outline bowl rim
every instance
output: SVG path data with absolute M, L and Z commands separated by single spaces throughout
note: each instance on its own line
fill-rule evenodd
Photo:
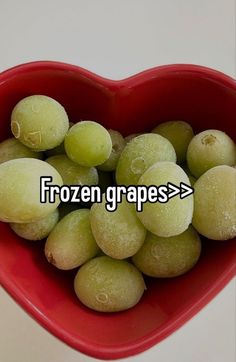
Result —
M 236 79 L 218 70 L 208 67 L 196 64 L 181 63 L 161 65 L 150 68 L 124 78 L 114 80 L 99 75 L 91 71 L 77 65 L 73 65 L 65 62 L 48 60 L 40 60 L 19 64 L 1 72 L 0 73 L 0 85 L 10 78 L 29 71 L 52 70 L 50 69 L 61 71 L 73 71 L 79 73 L 85 77 L 98 83 L 102 83 L 108 86 L 121 86 L 127 83 L 130 85 L 141 82 L 143 83 L 145 79 L 149 79 L 153 77 L 161 76 L 173 73 L 178 74 L 178 73 L 183 74 L 191 73 L 197 76 L 210 78 L 212 80 L 220 83 L 231 88 L 235 89 L 236 85 Z
M 192 308 L 180 313 L 170 320 L 167 325 L 160 331 L 157 329 L 131 343 L 124 343 L 118 346 L 107 345 L 107 346 L 85 340 L 79 339 L 63 329 L 59 325 L 48 318 L 26 297 L 21 289 L 15 285 L 13 281 L 6 276 L 0 267 L 0 283 L 19 305 L 43 327 L 71 347 L 83 353 L 92 357 L 107 360 L 122 358 L 134 355 L 144 351 L 153 346 L 171 334 L 179 328 L 196 314 L 219 293 L 236 274 L 236 269 L 233 262 L 216 281 L 212 286 L 208 288 L 207 292 L 192 305 Z M 233 78 L 217 70 L 203 66 L 191 64 L 172 64 L 159 66 L 143 71 L 120 80 L 113 80 L 102 77 L 90 71 L 75 65 L 71 65 L 63 62 L 49 61 L 35 61 L 18 65 L 0 73 L 0 86 L 5 82 L 11 78 L 30 71 L 50 70 L 71 71 L 81 75 L 96 83 L 102 84 L 108 87 L 119 88 L 124 86 L 128 83 L 130 87 L 151 78 L 166 75 L 172 73 L 181 74 L 191 73 L 199 77 L 209 78 L 214 81 L 232 89 L 236 92 L 236 80 Z

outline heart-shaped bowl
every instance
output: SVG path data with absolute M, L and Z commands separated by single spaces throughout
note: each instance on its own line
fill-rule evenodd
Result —
M 125 312 L 110 314 L 103 314 L 92 311 L 80 304 L 73 291 L 73 277 L 75 272 L 61 272 L 46 262 L 43 251 L 43 242 L 27 242 L 14 235 L 7 224 L 0 223 L 0 282 L 13 298 L 46 329 L 74 348 L 88 355 L 104 359 L 115 359 L 136 354 L 154 345 L 177 329 L 193 316 L 223 288 L 235 274 L 235 265 L 236 253 L 235 240 L 227 241 L 210 241 L 203 238 L 203 251 L 199 263 L 188 273 L 180 277 L 166 280 L 147 280 L 147 290 L 139 305 Z M 13 106 L 23 97 L 35 94 L 42 94 L 50 96 L 62 103 L 69 115 L 71 122 L 83 119 L 97 120 L 106 127 L 118 130 L 125 135 L 138 132 L 149 131 L 160 122 L 175 119 L 185 120 L 191 124 L 196 132 L 209 128 L 224 130 L 235 140 L 236 136 L 236 81 L 227 76 L 214 70 L 194 65 L 172 65 L 158 67 L 120 81 L 107 80 L 76 66 L 55 62 L 35 62 L 16 67 L 0 74 L 0 141 L 10 136 L 10 116 Z

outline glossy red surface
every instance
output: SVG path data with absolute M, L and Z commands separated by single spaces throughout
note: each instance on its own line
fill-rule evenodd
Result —
M 201 259 L 195 268 L 184 276 L 168 280 L 147 280 L 148 289 L 140 303 L 134 308 L 125 312 L 107 315 L 94 312 L 81 305 L 73 291 L 73 272 L 60 272 L 46 262 L 43 253 L 43 242 L 27 242 L 15 236 L 6 224 L 0 224 L 0 282 L 16 301 L 44 327 L 69 345 L 82 352 L 98 358 L 115 359 L 135 354 L 152 346 L 173 332 L 194 315 L 222 289 L 235 273 L 236 246 L 235 240 L 224 242 L 203 240 L 203 251 Z M 0 141 L 10 135 L 10 113 L 16 102 L 27 95 L 44 94 L 55 98 L 64 105 L 72 121 L 83 119 L 97 120 L 107 127 L 120 130 L 124 135 L 131 133 L 150 130 L 159 122 L 174 119 L 181 119 L 190 122 L 196 132 L 208 128 L 215 128 L 224 130 L 236 140 L 236 82 L 223 74 L 203 67 L 188 65 L 178 65 L 157 67 L 121 81 L 113 81 L 102 78 L 75 66 L 52 62 L 37 62 L 16 67 L 0 74 Z

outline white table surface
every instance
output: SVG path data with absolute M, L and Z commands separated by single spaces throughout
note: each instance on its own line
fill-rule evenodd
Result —
M 235 0 L 92 0 L 37 0 L 0 0 L 0 71 L 21 63 L 34 60 L 58 60 L 80 65 L 101 75 L 115 79 L 119 79 L 156 65 L 171 63 L 197 63 L 218 69 L 234 77 L 236 69 Z M 236 318 L 235 307 L 236 298 L 235 281 L 231 281 L 225 289 L 196 316 L 175 333 L 159 344 L 142 354 L 127 359 L 131 362 L 234 362 L 236 357 L 235 348 L 235 322 Z M 96 361 L 73 350 L 49 334 L 27 315 L 4 291 L 0 288 L 0 362 L 79 362 Z

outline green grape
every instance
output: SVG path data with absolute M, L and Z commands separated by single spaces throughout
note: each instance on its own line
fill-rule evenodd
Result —
M 183 274 L 190 270 L 196 263 L 200 257 L 201 249 L 201 241 L 196 231 L 190 226 L 186 231 L 179 235 L 166 238 L 160 237 L 148 232 L 144 244 L 138 252 L 132 259 L 133 262 L 140 271 L 149 276 L 162 278 L 175 277 Z
M 112 150 L 109 159 L 99 166 L 97 167 L 101 170 L 106 171 L 113 171 L 116 169 L 117 165 L 120 155 L 123 150 L 125 146 L 125 141 L 123 137 L 119 132 L 112 130 L 108 130 L 109 133 L 112 141 Z
M 41 240 L 47 237 L 52 230 L 56 225 L 59 219 L 59 213 L 58 208 L 51 213 L 43 218 L 37 221 L 29 223 L 11 223 L 10 225 L 13 231 L 19 236 L 27 240 L 33 240 L 31 241 Z
M 112 212 L 106 210 L 105 206 L 106 202 L 104 194 L 102 203 L 94 203 L 91 209 L 90 218 L 92 231 L 98 245 L 104 253 L 116 259 L 125 259 L 135 254 L 143 244 L 146 235 L 146 231 L 136 215 L 134 204 L 129 204 L 124 197 L 121 203 L 117 205 L 117 209 Z
M 42 159 L 43 155 L 39 152 L 35 152 L 32 150 L 28 148 L 20 142 L 14 138 L 9 138 L 0 143 L 0 164 L 4 162 L 9 161 L 14 159 L 25 158 L 31 158 Z
M 30 148 L 37 151 L 42 151 L 54 148 L 60 144 L 61 144 L 68 130 L 69 124 L 69 120 L 64 108 L 55 100 L 49 97 L 42 95 L 34 95 L 25 98 L 18 102 L 13 111 L 11 117 L 11 126 L 12 132 L 16 139 L 17 139 L 25 145 Z
M 81 121 L 73 126 L 68 132 L 65 138 L 65 149 L 68 156 L 71 160 L 83 166 L 91 167 L 100 165 L 109 159 L 112 149 L 112 143 L 111 138 L 107 130 L 103 126 L 98 123 L 91 121 Z
M 140 177 L 148 168 L 154 164 L 159 161 L 169 161 L 176 162 L 176 157 L 175 150 L 169 141 L 163 137 L 157 134 L 143 134 L 131 140 L 126 146 L 121 154 L 117 167 L 116 172 L 116 178 L 117 184 L 129 186 L 130 185 L 136 185 Z
M 81 166 L 72 161 L 65 155 L 57 155 L 49 158 L 45 161 L 52 166 L 58 171 L 62 178 L 65 185 L 92 185 L 98 185 L 98 174 L 96 168 L 92 167 L 87 167 Z
M 114 183 L 113 178 L 113 174 L 111 172 L 107 172 L 99 170 L 98 171 L 98 175 L 99 181 L 98 185 L 99 185 L 102 191 L 102 193 L 106 193 L 105 192 L 107 188 L 107 187 L 112 186 Z
M 37 221 L 53 212 L 58 206 L 60 202 L 57 196 L 55 203 L 40 203 L 40 177 L 47 176 L 52 177 L 52 182 L 47 184 L 62 186 L 63 182 L 61 177 L 57 171 L 50 165 L 45 162 L 31 158 L 23 158 L 5 162 L 0 165 L 0 220 L 2 221 L 16 223 L 27 223 Z
M 177 156 L 177 162 L 181 164 L 182 163 L 186 160 L 186 155 L 188 146 L 190 142 L 194 135 L 192 128 L 189 124 L 183 121 L 169 121 L 160 124 L 156 127 L 154 128 L 152 132 L 155 133 L 159 134 L 166 138 L 170 141 L 174 148 Z
M 59 216 L 60 220 L 65 217 L 65 216 L 73 211 L 78 210 L 80 208 L 78 204 L 76 203 L 61 203 L 59 206 Z
M 133 139 L 134 138 L 142 134 L 143 133 L 134 133 L 132 134 L 131 134 L 125 137 L 125 142 L 127 143 Z
M 155 203 L 146 202 L 143 206 L 143 211 L 137 213 L 138 217 L 146 228 L 155 235 L 162 237 L 168 237 L 178 235 L 182 233 L 187 229 L 191 222 L 193 213 L 193 195 L 190 195 L 181 200 L 179 196 L 172 197 L 168 202 L 164 203 L 157 202 Z M 144 185 L 148 186 L 155 185 L 159 186 L 171 183 L 177 186 L 182 182 L 190 186 L 190 182 L 187 176 L 181 167 L 171 162 L 160 162 L 155 164 L 144 173 L 139 180 L 138 185 Z
M 45 246 L 45 254 L 48 261 L 59 269 L 66 270 L 77 268 L 88 260 L 92 258 L 98 253 L 99 249 L 92 234 L 89 218 L 90 211 L 87 209 L 81 209 L 72 212 L 64 217 L 55 227 L 48 237 Z
M 193 225 L 199 233 L 208 238 L 215 240 L 226 240 L 236 237 L 236 169 L 229 166 L 223 165 L 212 168 L 203 174 L 196 182 L 194 188 L 195 189 L 194 196 L 194 204 Z
M 58 155 L 65 154 L 64 140 L 63 138 L 63 142 L 59 145 L 56 147 L 52 149 L 48 150 L 45 152 L 47 157 L 50 157 Z M 73 122 L 69 122 L 69 128 L 71 128 L 74 124 Z
M 211 168 L 220 165 L 224 165 L 233 166 L 236 162 L 236 148 L 235 144 L 231 138 L 225 133 L 221 131 L 217 130 L 205 130 L 194 137 L 190 143 L 188 149 L 187 154 L 187 158 L 188 166 L 192 175 L 198 178 L 205 172 Z
M 102 312 L 116 312 L 126 310 L 136 305 L 141 298 L 146 288 L 142 275 L 133 265 L 125 261 L 115 260 L 106 256 L 101 256 L 89 261 L 79 269 L 74 281 L 74 287 L 76 295 L 83 304 L 94 310 Z

